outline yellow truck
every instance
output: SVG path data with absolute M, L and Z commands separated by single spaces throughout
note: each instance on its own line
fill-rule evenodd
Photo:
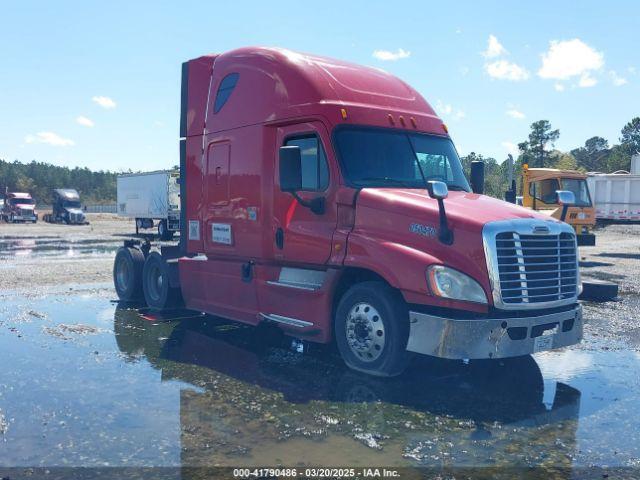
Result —
M 595 236 L 592 232 L 596 222 L 594 209 L 587 184 L 587 175 L 577 171 L 546 168 L 529 168 L 527 164 L 523 165 L 522 197 L 522 206 L 548 214 L 553 217 L 560 219 L 562 212 L 562 206 L 557 203 L 557 190 L 564 190 L 573 192 L 575 196 L 575 204 L 568 208 L 565 221 L 575 229 L 579 246 L 595 246 Z

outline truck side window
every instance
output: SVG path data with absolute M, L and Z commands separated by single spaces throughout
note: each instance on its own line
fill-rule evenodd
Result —
M 214 113 L 218 113 L 227 101 L 236 85 L 239 77 L 239 73 L 231 73 L 224 77 L 220 83 L 216 96 L 214 106 Z
M 329 179 L 328 168 L 325 151 L 319 139 L 316 135 L 307 135 L 299 137 L 294 137 L 290 138 L 285 141 L 285 146 L 296 146 L 300 147 L 302 164 L 302 182 L 303 190 L 308 191 L 323 191 L 328 187 Z
M 557 179 L 549 179 L 529 183 L 529 195 L 546 204 L 555 204 L 557 199 L 556 196 L 556 190 L 560 190 L 560 186 Z

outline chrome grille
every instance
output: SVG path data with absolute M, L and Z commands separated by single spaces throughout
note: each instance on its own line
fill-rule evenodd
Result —
M 503 232 L 497 234 L 495 239 L 501 298 L 505 304 L 519 304 L 548 302 L 573 298 L 577 295 L 578 278 L 575 235 L 566 231 L 555 235 L 522 234 L 515 232 Z

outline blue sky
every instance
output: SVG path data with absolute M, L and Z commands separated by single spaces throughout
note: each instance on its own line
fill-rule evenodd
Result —
M 624 124 L 640 113 L 640 4 L 636 2 L 529 2 L 516 5 L 505 2 L 323 2 L 317 5 L 307 2 L 103 2 L 81 1 L 37 2 L 27 0 L 2 3 L 2 27 L 0 31 L 0 159 L 28 161 L 35 159 L 68 166 L 87 166 L 93 169 L 162 169 L 178 163 L 180 62 L 206 53 L 220 52 L 247 45 L 280 46 L 379 67 L 397 75 L 418 89 L 446 122 L 461 154 L 476 151 L 502 160 L 513 146 L 527 137 L 530 122 L 544 118 L 561 131 L 558 149 L 567 150 L 582 145 L 587 138 L 598 134 L 615 143 Z

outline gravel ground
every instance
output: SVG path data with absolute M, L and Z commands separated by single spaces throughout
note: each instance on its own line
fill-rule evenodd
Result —
M 0 223 L 0 293 L 6 290 L 38 293 L 44 287 L 72 284 L 97 284 L 111 281 L 113 258 L 117 248 L 125 238 L 130 238 L 135 231 L 135 226 L 132 220 L 122 219 L 110 214 L 88 214 L 89 225 L 75 226 L 42 223 L 32 224 L 14 224 Z

